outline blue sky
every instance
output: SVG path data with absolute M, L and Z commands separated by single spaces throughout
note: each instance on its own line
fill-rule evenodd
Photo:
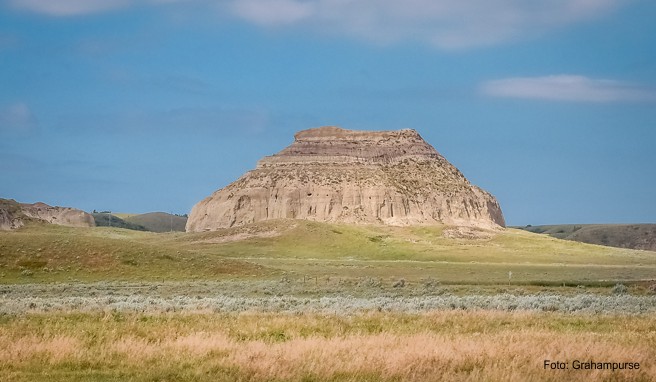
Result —
M 127 212 L 167 211 L 185 214 L 198 201 L 255 167 L 256 160 L 290 145 L 295 131 L 327 124 L 351 129 L 382 130 L 415 129 L 471 180 L 498 197 L 508 224 L 656 222 L 656 38 L 656 2 L 633 0 L 302 0 L 0 0 L 0 197 L 81 208 Z

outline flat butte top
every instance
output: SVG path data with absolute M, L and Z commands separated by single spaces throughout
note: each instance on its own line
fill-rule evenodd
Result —
M 367 164 L 387 164 L 402 159 L 411 158 L 418 159 L 441 158 L 440 154 L 419 135 L 414 129 L 404 129 L 396 131 L 362 131 L 348 130 L 333 126 L 326 126 L 301 131 L 295 134 L 293 143 L 275 155 L 265 157 L 258 162 L 258 168 L 288 164 L 315 163 L 350 164 L 354 163 Z

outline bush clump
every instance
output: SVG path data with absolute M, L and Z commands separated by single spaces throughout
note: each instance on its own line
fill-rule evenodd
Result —
M 620 294 L 625 294 L 628 292 L 628 288 L 623 284 L 619 283 L 612 288 L 612 293 L 615 294 L 619 295 Z

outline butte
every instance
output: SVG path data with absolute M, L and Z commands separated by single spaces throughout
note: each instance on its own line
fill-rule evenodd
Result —
M 247 172 L 237 180 L 202 200 L 193 207 L 186 226 L 186 232 L 210 231 L 275 219 L 302 219 L 322 222 L 360 224 L 413 225 L 441 224 L 495 229 L 506 225 L 498 202 L 491 194 L 470 183 L 460 171 L 443 157 L 414 130 L 406 129 L 395 131 L 355 131 L 330 126 L 304 130 L 296 133 L 292 144 L 275 155 L 265 157 L 258 162 L 256 169 Z

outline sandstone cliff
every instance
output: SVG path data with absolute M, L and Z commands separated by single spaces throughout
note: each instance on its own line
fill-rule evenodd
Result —
M 493 196 L 472 184 L 414 130 L 386 131 L 376 132 L 347 130 L 336 127 L 323 127 L 297 132 L 294 143 L 277 154 L 262 159 L 254 170 L 248 172 L 236 181 L 194 205 L 185 228 L 189 232 L 206 231 L 280 218 L 304 219 L 329 222 L 364 223 L 379 223 L 393 225 L 428 224 L 440 223 L 454 225 L 493 228 L 505 225 L 501 209 Z
M 50 206 L 44 203 L 38 203 L 30 204 L 18 203 L 14 200 L 0 199 L 0 230 L 6 230 L 19 228 L 25 224 L 25 222 L 31 220 L 42 221 L 53 224 L 74 227 L 92 227 L 96 225 L 92 215 L 78 209 L 67 207 Z
M 23 226 L 23 222 L 24 216 L 21 211 L 20 206 L 16 201 L 7 199 L 0 199 L 0 230 L 7 230 L 19 228 Z

